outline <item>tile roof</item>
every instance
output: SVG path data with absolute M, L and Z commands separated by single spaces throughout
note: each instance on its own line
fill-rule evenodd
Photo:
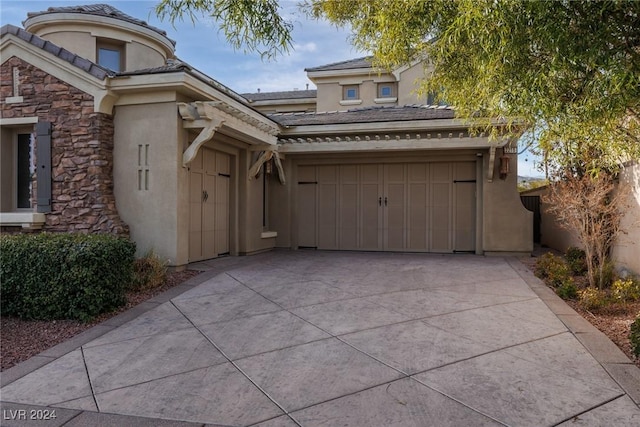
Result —
M 6 24 L 0 28 L 0 37 L 11 34 L 29 43 L 34 46 L 44 50 L 73 65 L 85 71 L 98 79 L 102 80 L 109 76 L 113 77 L 116 73 L 75 54 L 48 41 L 46 41 L 37 36 L 11 24 Z
M 364 123 L 402 121 L 443 119 L 451 119 L 455 118 L 455 113 L 453 109 L 447 106 L 427 105 L 409 105 L 405 106 L 381 107 L 369 107 L 340 111 L 309 113 L 281 113 L 269 114 L 268 117 L 284 126 L 322 125 L 337 124 Z
M 309 68 L 305 68 L 305 72 L 324 71 L 329 71 L 342 70 L 364 68 L 372 68 L 371 60 L 370 56 L 333 63 Z
M 317 98 L 317 90 L 295 90 L 293 91 L 265 92 L 251 93 L 245 93 L 241 95 L 251 101 L 274 100 L 292 99 L 313 98 Z
M 165 65 L 157 67 L 121 72 L 117 73 L 117 76 L 125 76 L 148 75 L 178 72 L 185 72 L 214 88 L 228 95 L 238 101 L 246 105 L 249 104 L 246 98 L 236 92 L 227 86 L 210 77 L 187 63 L 177 59 L 168 59 Z
M 27 14 L 28 18 L 55 13 L 77 13 L 100 16 L 113 18 L 145 27 L 163 36 L 168 38 L 166 31 L 150 25 L 146 22 L 126 14 L 110 5 L 106 4 L 93 4 L 91 5 L 65 6 L 57 7 L 49 7 L 46 11 L 30 12 Z M 169 39 L 175 47 L 176 41 Z

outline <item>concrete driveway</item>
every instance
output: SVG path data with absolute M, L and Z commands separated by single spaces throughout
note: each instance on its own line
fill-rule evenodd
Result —
M 607 339 L 576 314 L 528 272 L 518 260 L 467 255 L 431 255 L 294 251 L 278 251 L 252 257 L 220 259 L 195 266 L 209 271 L 178 287 L 2 374 L 2 425 L 106 425 L 193 426 L 197 425 L 316 426 L 449 426 L 640 425 L 640 371 Z M 47 421 L 40 419 L 55 409 L 56 419 Z M 18 419 L 22 409 L 42 409 L 24 413 L 25 420 Z

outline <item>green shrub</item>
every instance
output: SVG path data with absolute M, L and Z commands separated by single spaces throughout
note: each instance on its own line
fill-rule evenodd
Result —
M 0 302 L 3 314 L 28 319 L 74 319 L 86 321 L 101 313 L 115 309 L 125 302 L 124 288 L 131 280 L 135 249 L 135 244 L 131 241 L 110 235 L 62 234 L 31 234 L 5 235 L 0 237 Z
M 166 282 L 167 276 L 167 263 L 158 257 L 152 249 L 141 258 L 135 260 L 133 269 L 134 269 L 133 279 L 130 285 L 129 289 L 134 290 L 139 290 L 152 289 L 161 286 Z
M 600 288 L 607 288 L 613 283 L 616 278 L 615 265 L 610 259 L 604 262 L 602 270 L 602 281 L 600 284 Z
M 567 263 L 573 274 L 580 275 L 584 274 L 587 270 L 586 254 L 583 250 L 576 247 L 569 247 L 565 254 L 565 258 Z
M 633 352 L 636 357 L 640 357 L 640 313 L 631 325 L 629 338 L 631 343 L 631 347 Z
M 570 269 L 564 260 L 560 257 L 556 256 L 551 253 L 544 253 L 536 263 L 535 274 L 542 279 L 549 285 L 557 288 L 567 281 L 571 278 Z
M 571 300 L 578 298 L 578 289 L 571 278 L 566 281 L 559 286 L 556 290 L 557 295 L 566 300 L 570 299 Z
M 593 287 L 587 287 L 579 292 L 579 301 L 581 305 L 584 309 L 589 310 L 601 308 L 607 304 L 607 296 L 606 292 L 597 288 Z
M 631 277 L 626 279 L 616 279 L 611 286 L 611 294 L 615 301 L 622 302 L 629 302 L 636 301 L 640 299 L 640 279 Z

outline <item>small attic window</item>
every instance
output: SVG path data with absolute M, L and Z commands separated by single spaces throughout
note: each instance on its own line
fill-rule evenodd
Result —
M 391 83 L 382 83 L 378 84 L 378 98 L 390 98 L 395 96 L 395 88 L 393 84 Z
M 357 85 L 350 85 L 348 86 L 343 86 L 343 100 L 355 100 L 359 99 L 359 86 Z
M 98 40 L 97 45 L 97 63 L 102 66 L 116 72 L 123 71 L 124 69 L 124 44 L 120 44 L 109 41 Z

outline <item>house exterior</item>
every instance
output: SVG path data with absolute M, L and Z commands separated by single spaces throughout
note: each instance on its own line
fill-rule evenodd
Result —
M 175 57 L 173 41 L 161 30 L 105 4 L 54 8 L 29 14 L 23 28 L 3 25 L 0 37 L 2 118 L 0 224 L 4 231 L 48 231 L 107 232 L 131 237 L 142 254 L 151 248 L 176 267 L 226 254 L 245 255 L 278 247 L 327 249 L 496 254 L 531 252 L 532 216 L 522 205 L 517 192 L 515 140 L 471 134 L 449 106 L 428 105 L 410 92 L 415 78 L 423 73 L 421 64 L 382 74 L 364 58 L 307 69 L 308 76 L 318 89 L 241 95 Z

